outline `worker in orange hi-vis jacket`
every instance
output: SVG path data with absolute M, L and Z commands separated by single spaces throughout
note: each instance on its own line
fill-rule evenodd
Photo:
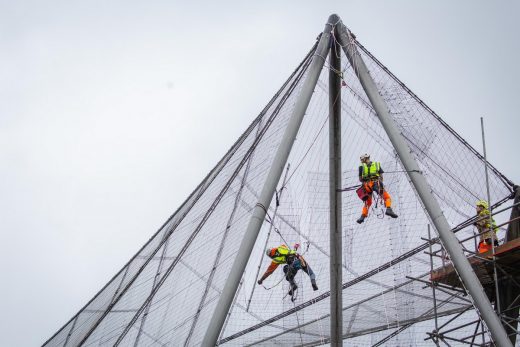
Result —
M 300 245 L 296 243 L 294 246 L 295 250 L 290 250 L 284 243 L 278 247 L 267 249 L 266 255 L 270 257 L 272 261 L 268 268 L 261 278 L 258 280 L 258 284 L 262 284 L 264 280 L 272 274 L 280 264 L 285 264 L 283 268 L 287 281 L 289 282 L 291 287 L 288 294 L 292 295 L 297 288 L 294 278 L 300 268 L 310 277 L 313 290 L 318 290 L 318 288 L 315 275 L 311 268 L 302 256 L 296 252 Z

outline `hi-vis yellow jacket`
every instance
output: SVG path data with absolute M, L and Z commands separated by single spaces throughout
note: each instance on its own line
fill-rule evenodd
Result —
M 380 176 L 380 172 L 381 168 L 379 162 L 372 162 L 369 167 L 367 164 L 363 163 L 361 166 L 361 177 L 363 180 L 377 178 Z

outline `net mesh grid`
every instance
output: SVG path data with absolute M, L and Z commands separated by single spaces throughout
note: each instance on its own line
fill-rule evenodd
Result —
M 84 346 L 127 345 L 200 345 L 277 149 L 305 79 L 310 54 L 273 100 L 180 208 L 121 271 L 69 322 L 44 346 L 74 346 L 84 341 Z M 329 288 L 329 179 L 328 70 L 327 63 L 321 74 L 277 189 L 277 199 L 273 199 L 221 334 L 221 345 L 319 345 L 328 343 L 330 302 L 327 295 Z M 402 165 L 346 57 L 341 52 L 343 78 L 346 85 L 341 88 L 343 187 L 358 186 L 359 154 L 367 153 L 384 168 L 384 185 L 392 197 L 392 206 L 399 215 L 398 219 L 385 218 L 382 202 L 375 199 L 366 222 L 360 225 L 354 223 L 361 213 L 362 203 L 352 190 L 342 193 L 343 233 L 343 332 L 350 345 L 371 345 L 411 322 L 417 322 L 385 342 L 385 345 L 432 345 L 424 340 L 426 332 L 433 330 L 431 288 L 407 277 L 428 279 L 431 259 L 422 252 L 412 253 L 390 266 L 384 265 L 424 245 L 429 221 Z M 363 47 L 359 45 L 358 50 L 420 168 L 451 226 L 455 226 L 475 215 L 474 202 L 485 196 L 484 161 L 398 81 Z M 300 251 L 316 274 L 319 291 L 313 291 L 308 276 L 301 271 L 295 276 L 299 289 L 293 303 L 287 294 L 288 285 L 280 268 L 263 283 L 267 288 L 256 285 L 258 269 L 261 275 L 270 263 L 264 255 L 264 246 L 292 245 L 297 242 L 302 245 Z M 468 302 L 445 293 L 437 293 L 439 322 L 467 307 Z M 490 173 L 491 201 L 498 201 L 509 195 L 510 188 L 496 171 Z M 471 235 L 474 228 L 469 227 L 456 234 L 460 239 Z M 463 314 L 471 319 L 477 315 L 473 310 Z M 434 258 L 434 267 L 441 267 L 440 259 Z M 466 241 L 467 248 L 471 248 L 474 241 Z M 469 333 L 470 327 L 459 334 Z

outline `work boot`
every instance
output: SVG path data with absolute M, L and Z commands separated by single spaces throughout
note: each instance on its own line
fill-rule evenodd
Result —
M 318 290 L 318 287 L 315 280 L 313 279 L 312 278 L 311 283 L 312 287 L 314 291 Z
M 288 293 L 289 297 L 290 295 L 291 297 L 296 290 L 298 288 L 296 284 L 294 283 L 290 286 L 292 286 Z
M 359 219 L 357 219 L 357 223 L 359 224 L 363 223 L 366 217 L 365 215 L 361 215 Z
M 386 210 L 385 214 L 388 216 L 392 217 L 393 218 L 398 218 L 398 215 L 394 213 L 394 212 L 391 207 L 388 207 Z

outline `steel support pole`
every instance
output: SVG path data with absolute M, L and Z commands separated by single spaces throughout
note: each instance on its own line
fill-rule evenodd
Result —
M 341 148 L 341 80 L 340 76 L 341 66 L 341 49 L 338 44 L 333 43 L 330 50 L 329 61 L 330 66 L 329 75 L 329 181 L 330 203 L 330 284 L 331 298 L 330 302 L 331 346 L 336 347 L 343 345 L 343 334 L 342 329 L 343 325 L 342 302 L 342 199 L 341 189 L 342 187 Z
M 436 335 L 436 337 L 432 337 L 432 339 L 438 346 L 438 338 L 437 336 L 439 328 L 438 327 L 437 303 L 436 296 L 436 289 L 435 291 L 436 283 L 432 282 L 433 306 L 435 329 L 434 331 Z M 431 238 L 430 224 L 429 223 L 427 227 L 428 233 L 429 245 L 430 267 L 430 277 L 434 270 L 433 257 Z
M 367 68 L 358 51 L 351 33 L 342 23 L 336 26 L 339 35 L 337 37 L 374 109 L 393 146 L 397 152 L 402 163 L 409 176 L 411 181 L 429 216 L 461 279 L 472 298 L 473 304 L 477 309 L 488 327 L 496 344 L 500 347 L 505 346 L 512 346 L 510 341 L 482 286 L 464 254 L 463 250 L 441 210 L 440 205 L 434 197 L 428 184 L 412 154 L 409 147 L 389 113 L 387 105 L 379 93 L 375 83 L 369 73 Z
M 210 347 L 215 346 L 227 314 L 236 292 L 252 251 L 277 185 L 279 181 L 305 113 L 313 93 L 316 84 L 328 53 L 330 37 L 332 27 L 331 23 L 335 23 L 339 18 L 333 14 L 326 25 L 317 47 L 312 61 L 308 69 L 306 78 L 281 142 L 278 148 L 258 201 L 252 212 L 252 215 L 220 297 L 210 321 L 202 343 L 203 347 Z
M 488 222 L 492 233 L 491 244 L 492 251 L 493 269 L 493 275 L 495 287 L 495 305 L 498 316 L 501 314 L 501 310 L 498 281 L 495 252 L 495 240 L 497 239 L 495 231 L 493 229 L 493 223 L 491 203 L 490 187 L 489 182 L 488 166 L 485 137 L 483 117 L 480 118 L 481 124 L 482 137 L 485 171 L 486 185 L 487 201 L 489 208 L 489 218 Z

